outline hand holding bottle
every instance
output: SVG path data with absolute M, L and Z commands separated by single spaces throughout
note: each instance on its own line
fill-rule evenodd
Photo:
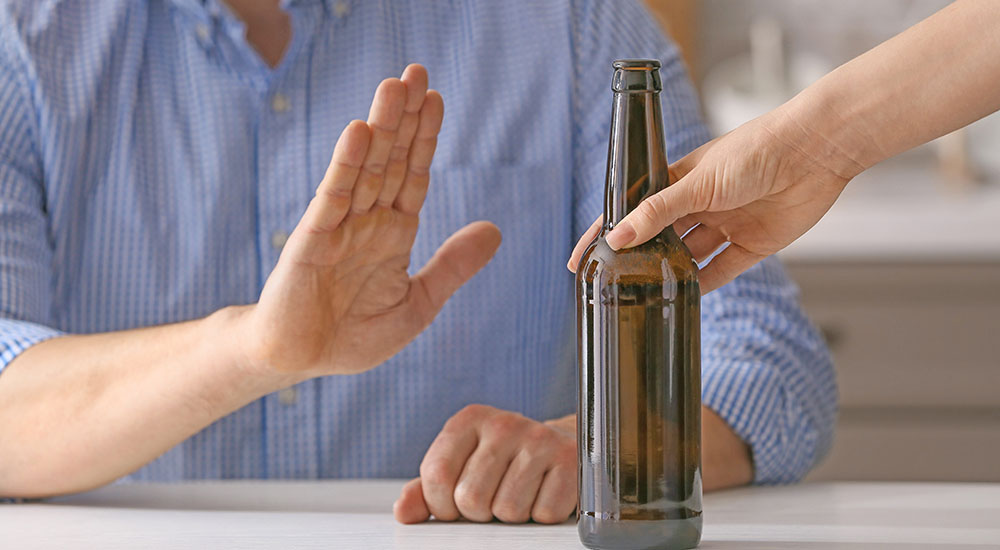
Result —
M 695 259 L 700 263 L 728 242 L 729 246 L 698 273 L 701 291 L 706 293 L 723 285 L 762 259 L 778 251 L 811 228 L 832 205 L 853 174 L 837 172 L 795 146 L 797 129 L 780 110 L 752 121 L 721 137 L 704 145 L 670 166 L 671 178 L 677 182 L 648 198 L 621 220 L 607 236 L 608 244 L 615 249 L 632 247 L 644 243 L 670 225 L 681 235 Z M 578 245 L 570 262 L 571 270 L 577 264 L 584 247 Z M 584 245 L 592 240 L 599 224 L 579 240 Z
M 996 32 L 1000 17 L 1000 3 L 993 0 L 958 0 L 915 26 L 830 73 L 779 108 L 694 151 L 671 167 L 676 184 L 653 196 L 623 220 L 606 238 L 611 248 L 632 247 L 648 240 L 670 224 L 681 234 L 691 230 L 683 239 L 697 260 L 704 260 L 726 242 L 731 245 L 701 270 L 699 277 L 703 294 L 726 283 L 764 257 L 785 247 L 814 225 L 832 205 L 850 178 L 884 159 L 948 133 L 1000 109 L 996 83 L 1000 77 L 1000 33 Z M 595 224 L 574 251 L 568 267 L 575 269 L 582 251 L 601 227 Z

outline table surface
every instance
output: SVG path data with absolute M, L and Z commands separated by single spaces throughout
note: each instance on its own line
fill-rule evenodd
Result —
M 475 549 L 581 549 L 573 522 L 552 526 L 428 522 L 413 526 L 398 525 L 392 518 L 391 507 L 403 482 L 379 480 L 298 482 L 256 481 L 119 485 L 45 502 L 0 505 L 0 548 L 278 548 L 458 550 Z M 813 483 L 787 487 L 749 488 L 710 494 L 705 499 L 705 528 L 701 549 L 971 549 L 1000 548 L 1000 484 L 908 483 Z

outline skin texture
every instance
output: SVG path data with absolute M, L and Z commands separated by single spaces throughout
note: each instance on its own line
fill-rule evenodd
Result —
M 959 0 L 915 26 L 830 73 L 784 105 L 699 148 L 670 167 L 676 183 L 647 200 L 620 222 L 606 238 L 614 249 L 643 243 L 671 224 L 683 238 L 697 259 L 702 260 L 727 243 L 731 244 L 703 268 L 699 277 L 703 293 L 716 289 L 801 236 L 828 211 L 852 177 L 880 161 L 959 128 L 1000 109 L 1000 58 L 994 54 L 1000 49 L 1000 3 L 990 0 Z M 575 270 L 582 247 L 578 246 L 568 265 Z M 581 238 L 585 245 L 597 234 L 595 227 Z

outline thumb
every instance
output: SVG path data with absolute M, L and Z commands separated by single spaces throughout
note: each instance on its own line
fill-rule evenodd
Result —
M 484 221 L 478 221 L 465 226 L 447 239 L 423 268 L 414 276 L 412 281 L 422 300 L 419 306 L 425 309 L 426 319 L 432 318 L 452 294 L 488 263 L 500 245 L 501 237 L 499 229 L 491 223 Z
M 684 216 L 702 211 L 708 206 L 708 202 L 701 198 L 707 195 L 701 189 L 706 183 L 694 173 L 688 173 L 674 184 L 644 200 L 618 223 L 607 236 L 608 245 L 613 249 L 627 248 L 639 245 L 658 235 L 662 230 Z
M 394 504 L 393 509 L 394 516 L 397 521 L 404 524 L 412 524 L 426 521 L 430 518 L 430 513 L 424 500 L 421 482 L 421 478 L 415 478 L 406 484 L 401 491 L 400 496 Z
M 607 242 L 612 249 L 632 247 L 646 242 L 683 216 L 698 212 L 709 206 L 700 199 L 705 194 L 698 188 L 705 183 L 697 180 L 691 173 L 719 138 L 704 144 L 668 167 L 669 179 L 672 183 L 664 190 L 644 200 L 636 209 L 621 220 L 607 236 Z

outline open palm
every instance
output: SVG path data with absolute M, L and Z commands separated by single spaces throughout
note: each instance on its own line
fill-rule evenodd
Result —
M 309 375 L 355 373 L 372 368 L 395 354 L 424 329 L 452 294 L 488 262 L 499 245 L 499 230 L 487 222 L 475 222 L 453 234 L 415 277 L 408 274 L 410 254 L 418 226 L 418 216 L 428 188 L 429 170 L 443 116 L 443 100 L 437 92 L 427 90 L 427 73 L 420 65 L 409 65 L 400 79 L 387 79 L 377 88 L 367 123 L 356 119 L 345 128 L 336 146 L 331 163 L 304 216 L 289 239 L 252 312 L 247 337 L 253 361 L 278 370 Z

